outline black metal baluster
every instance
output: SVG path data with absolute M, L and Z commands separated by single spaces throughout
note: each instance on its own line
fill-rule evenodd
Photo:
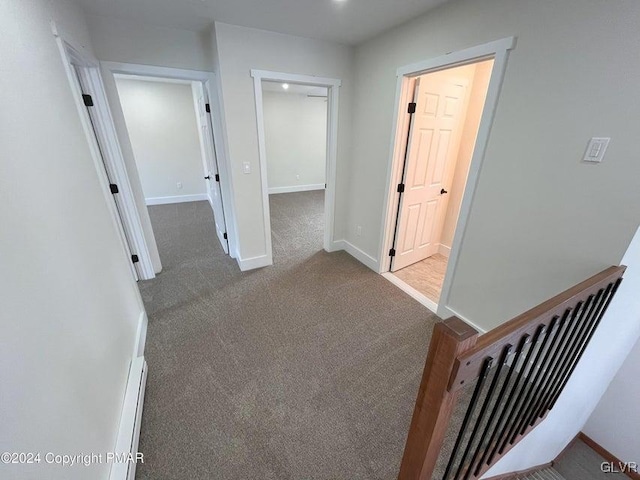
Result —
M 496 423 L 493 431 L 489 439 L 488 446 L 480 460 L 474 474 L 477 477 L 482 464 L 485 462 L 489 453 L 492 444 L 493 446 L 501 425 L 512 401 L 513 400 L 518 381 L 521 376 L 521 370 L 516 377 L 516 380 L 512 387 L 505 403 L 501 410 L 501 413 Z M 518 363 L 526 345 L 530 342 L 530 335 L 525 334 L 521 339 L 516 349 L 515 356 L 504 383 L 501 391 L 499 395 L 499 400 L 503 397 L 514 371 L 518 368 Z M 497 401 L 496 406 L 500 405 Z
M 517 347 L 516 352 L 511 368 L 509 368 L 506 376 L 494 403 L 494 405 L 482 435 L 478 444 L 478 450 L 483 449 L 483 453 L 479 460 L 473 473 L 474 477 L 478 476 L 483 464 L 488 456 L 493 440 L 497 432 L 502 415 L 498 416 L 498 413 L 501 408 L 503 413 L 507 405 L 502 403 L 502 399 L 504 398 L 519 357 L 521 351 L 525 344 L 522 339 Z M 513 350 L 513 345 L 507 344 L 504 350 L 505 354 L 503 367 L 507 366 L 509 358 Z M 497 416 L 498 421 L 494 426 L 488 442 L 484 448 L 483 445 Z M 478 452 L 477 450 L 470 465 L 472 467 L 475 463 Z
M 476 437 L 480 430 L 484 418 L 492 401 L 493 395 L 499 381 L 501 372 L 506 362 L 507 357 L 512 348 L 512 345 L 508 345 L 502 352 L 497 367 L 483 403 L 478 417 L 476 420 L 466 451 L 460 466 L 464 467 L 464 460 L 468 452 L 472 446 Z M 482 445 L 481 446 L 482 437 L 476 447 L 468 468 L 465 473 L 464 480 L 468 480 Z
M 563 390 L 589 344 L 603 317 L 623 278 L 618 278 L 612 288 L 611 284 L 608 286 L 604 296 L 606 299 L 603 306 L 597 315 L 597 319 L 594 326 L 591 329 L 585 342 L 581 346 L 579 351 L 577 357 L 572 364 L 570 370 L 563 380 L 559 390 L 554 397 L 549 408 L 552 409 Z
M 571 334 L 573 334 L 578 324 L 576 320 L 582 306 L 582 302 L 578 302 L 569 318 L 567 318 L 570 311 L 568 308 L 562 320 L 565 325 L 564 331 L 549 363 L 547 370 L 548 375 L 543 380 L 543 386 L 542 386 L 525 425 L 533 426 L 539 410 L 548 394 L 553 381 L 558 374 L 562 360 L 570 347 L 572 339 Z
M 535 370 L 546 349 L 546 346 L 553 334 L 554 328 L 559 317 L 553 317 L 547 329 L 546 334 L 542 340 L 533 362 L 529 371 L 526 380 L 528 384 L 527 392 L 523 398 L 523 401 L 519 408 L 513 423 L 506 438 L 504 439 L 499 452 L 503 453 L 504 449 L 508 443 L 513 443 L 513 439 L 517 436 L 518 430 L 518 425 L 522 417 L 530 399 L 530 395 L 533 390 L 535 383 L 530 380 L 533 377 L 537 378 Z
M 594 296 L 592 293 L 582 305 L 581 311 L 575 323 L 569 342 L 569 347 L 566 353 L 563 357 L 558 370 L 554 376 L 546 393 L 538 409 L 535 414 L 533 422 L 535 422 L 537 418 L 541 418 L 548 410 L 550 401 L 561 380 L 567 371 L 570 359 L 573 357 L 583 337 L 583 333 L 588 323 L 593 310 L 594 301 Z
M 532 383 L 531 388 L 531 392 L 527 401 L 527 408 L 525 409 L 516 429 L 510 441 L 512 443 L 518 435 L 522 435 L 527 427 L 527 422 L 535 401 L 539 398 L 544 380 L 543 376 L 547 373 L 549 363 L 552 358 L 559 339 L 564 327 L 568 312 L 566 310 L 561 319 L 556 318 L 557 328 L 551 330 L 548 335 L 552 337 L 548 347 L 543 355 L 542 360 L 537 366 L 538 370 Z
M 475 410 L 477 403 L 482 391 L 489 372 L 493 364 L 493 357 L 487 357 L 484 362 L 475 388 L 460 429 L 451 455 L 448 462 L 444 475 L 443 480 L 447 480 L 452 469 L 459 449 L 466 432 L 469 423 Z M 459 468 L 454 478 L 457 479 L 459 472 Z
M 569 311 L 568 309 L 558 322 L 558 326 L 553 334 L 553 337 L 536 374 L 536 378 L 533 383 L 534 387 L 534 391 L 529 400 L 528 405 L 520 422 L 516 430 L 516 434 L 511 438 L 511 442 L 513 442 L 518 434 L 522 435 L 526 429 L 528 424 L 528 419 L 531 413 L 535 401 L 539 398 L 544 381 L 543 375 L 545 375 L 548 371 L 549 363 L 552 358 L 564 328 Z
M 562 391 L 572 372 L 571 368 L 578 359 L 580 353 L 585 346 L 589 334 L 594 328 L 598 318 L 598 314 L 602 309 L 607 300 L 607 296 L 611 289 L 612 285 L 610 285 L 605 289 L 600 289 L 597 294 L 591 307 L 588 318 L 579 334 L 579 336 L 576 350 L 573 353 L 573 355 L 568 364 L 567 370 L 560 379 L 556 391 L 552 392 L 552 395 L 550 404 L 553 405 L 554 401 L 553 399 L 558 397 Z
M 538 344 L 541 335 L 545 334 L 546 330 L 546 325 L 540 325 L 537 329 L 526 355 L 513 387 L 510 397 L 513 397 L 518 387 L 520 387 L 517 397 L 511 408 L 510 412 L 497 439 L 494 447 L 489 457 L 488 461 L 489 465 L 493 460 L 498 450 L 500 444 L 510 426 L 514 416 L 527 388 L 527 382 L 522 382 L 522 379 L 526 377 L 525 373 L 531 366 L 529 362 Z

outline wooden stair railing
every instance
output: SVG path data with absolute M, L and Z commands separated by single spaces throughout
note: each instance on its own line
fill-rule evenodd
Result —
M 428 480 L 435 478 L 446 480 L 476 480 L 480 477 L 544 419 L 555 404 L 580 360 L 617 290 L 626 266 L 609 268 L 481 336 L 466 323 L 455 317 L 436 324 L 432 337 L 399 473 L 399 480 Z M 466 387 L 473 390 L 453 446 L 446 463 L 435 476 L 436 467 L 456 405 Z

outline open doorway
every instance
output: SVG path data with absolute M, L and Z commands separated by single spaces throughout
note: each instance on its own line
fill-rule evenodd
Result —
M 145 200 L 156 236 L 176 244 L 178 232 L 171 232 L 179 226 L 176 218 L 198 214 L 203 216 L 203 223 L 208 223 L 205 216 L 213 217 L 217 237 L 224 254 L 229 252 L 215 151 L 202 82 L 162 77 L 151 77 L 127 74 L 114 74 L 115 82 Z M 166 267 L 168 258 L 163 257 L 163 252 L 173 252 L 169 257 L 178 262 L 180 250 L 179 245 L 158 245 L 162 262 Z M 201 238 L 199 242 L 206 243 L 212 238 Z
M 390 270 L 399 278 L 438 305 L 460 209 L 493 64 L 491 59 L 475 63 L 424 74 L 414 78 L 414 99 L 411 103 L 413 111 L 408 136 L 408 144 L 403 167 L 403 181 L 400 188 L 401 198 L 396 219 L 394 251 Z
M 323 247 L 324 225 L 325 191 L 327 172 L 327 117 L 328 89 L 324 87 L 281 82 L 262 81 L 264 127 L 267 174 L 273 254 L 275 258 L 284 258 L 300 247 L 315 246 L 319 252 Z
M 336 175 L 339 91 L 342 80 L 314 76 L 257 70 L 252 70 L 256 108 L 263 208 L 266 254 L 251 261 L 250 267 L 255 268 L 273 264 L 274 241 L 272 237 L 271 196 L 275 207 L 280 207 L 279 200 L 287 200 L 285 196 L 278 197 L 279 194 L 288 193 L 309 197 L 309 221 L 314 223 L 318 232 L 322 230 L 322 248 L 327 251 L 335 250 L 333 235 Z M 276 157 L 275 162 L 269 159 L 269 153 L 279 152 L 287 158 L 294 144 L 298 145 L 298 151 L 308 156 L 310 148 L 316 149 L 314 167 L 303 174 L 299 158 L 290 159 L 284 168 L 283 179 L 273 169 L 280 161 Z M 304 125 L 294 124 L 282 112 L 287 110 L 296 117 L 300 112 L 291 109 L 295 99 L 282 94 L 279 102 L 269 97 L 277 93 L 298 95 L 298 108 L 305 102 L 305 110 L 315 109 L 314 120 L 306 119 L 302 120 L 314 133 L 304 129 Z M 287 242 L 292 248 L 282 245 L 283 258 L 295 252 L 295 240 Z M 292 194 L 286 203 L 298 209 L 305 202 L 296 202 Z M 283 132 L 276 141 L 274 134 L 267 140 L 268 129 L 272 134 L 276 129 Z M 286 118 L 289 129 L 274 127 L 278 121 L 283 122 Z M 275 112 L 275 116 L 265 112 L 265 107 Z M 322 174 L 322 158 L 324 158 L 324 178 Z M 298 238 L 302 242 L 309 242 L 308 238 Z M 268 116 L 274 120 L 267 126 Z M 286 108 L 281 99 L 288 99 Z M 291 191 L 291 187 L 304 191 Z M 280 210 L 285 211 L 288 207 L 284 205 Z M 315 147 L 311 147 L 312 135 Z M 324 151 L 321 145 L 324 137 Z M 325 125 L 324 130 L 321 125 L 323 120 Z M 272 108 L 274 103 L 281 105 Z
M 181 201 L 201 199 L 208 212 L 207 222 L 214 225 L 202 242 L 213 248 L 217 247 L 223 254 L 235 255 L 235 228 L 228 232 L 227 225 L 235 226 L 233 214 L 227 150 L 222 133 L 222 116 L 215 73 L 142 65 L 107 62 L 97 63 L 86 59 L 64 40 L 58 37 L 59 47 L 72 90 L 78 106 L 80 117 L 92 151 L 92 156 L 116 226 L 121 235 L 124 251 L 131 260 L 133 277 L 137 280 L 152 279 L 162 268 L 157 249 L 157 239 L 149 220 L 146 204 L 165 204 L 173 201 L 172 197 L 182 197 Z M 137 134 L 146 135 L 147 145 L 160 144 L 169 139 L 175 140 L 181 123 L 196 124 L 191 136 L 190 155 L 178 153 L 182 160 L 188 156 L 199 159 L 194 163 L 197 179 L 191 181 L 200 183 L 199 192 L 182 195 L 155 195 L 148 183 L 143 189 L 140 180 L 140 165 L 134 163 L 138 156 L 123 152 L 120 142 L 121 136 L 129 137 L 130 129 L 124 116 L 117 79 L 142 81 L 155 85 L 168 84 L 185 88 L 183 105 L 187 120 L 178 123 L 178 127 L 166 129 L 166 135 L 158 134 L 153 135 L 139 127 Z M 132 96 L 140 101 L 133 109 L 138 121 L 157 122 L 160 116 L 154 117 L 162 108 L 162 104 L 153 104 L 148 95 L 139 92 Z M 156 160 L 167 153 L 158 148 L 148 156 Z M 163 179 L 155 178 L 156 186 L 173 178 L 165 170 Z M 185 187 L 185 182 L 178 180 L 174 184 L 178 191 Z M 170 119 L 175 114 L 164 115 Z
M 515 38 L 507 38 L 404 67 L 398 70 L 398 105 L 393 152 L 390 165 L 388 202 L 382 246 L 381 274 L 442 317 L 459 314 L 450 309 L 447 304 L 459 253 L 505 70 L 508 53 L 515 45 Z

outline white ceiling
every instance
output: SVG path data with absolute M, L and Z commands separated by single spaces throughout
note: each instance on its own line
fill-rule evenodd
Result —
M 385 30 L 402 23 L 447 0 L 76 0 L 88 13 L 128 19 L 164 26 L 199 31 L 209 26 L 213 20 L 238 25 L 307 37 L 323 39 L 351 45 L 357 44 Z
M 262 81 L 263 90 L 266 91 L 290 94 L 294 94 L 318 96 L 327 96 L 327 88 L 304 85 L 289 84 L 289 88 L 285 90 L 282 82 L 272 82 Z

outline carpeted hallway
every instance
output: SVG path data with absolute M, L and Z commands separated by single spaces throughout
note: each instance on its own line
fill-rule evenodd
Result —
M 343 252 L 328 254 L 322 250 L 323 191 L 271 195 L 274 266 L 255 271 L 240 273 L 235 260 L 225 256 L 215 236 L 211 210 L 205 201 L 149 207 L 164 269 L 156 279 L 139 284 L 150 317 L 145 355 L 149 369 L 139 450 L 144 453 L 146 463 L 138 465 L 137 479 L 391 479 L 396 477 L 435 317 L 396 287 Z

